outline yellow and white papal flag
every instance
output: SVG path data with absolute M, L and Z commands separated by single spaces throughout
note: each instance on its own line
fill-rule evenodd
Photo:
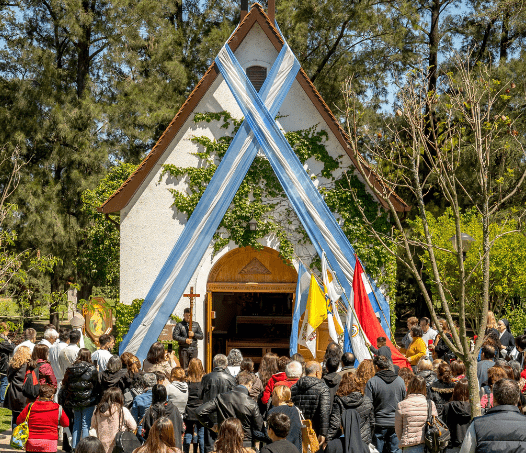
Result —
M 316 359 L 316 330 L 323 322 L 327 317 L 327 308 L 325 296 L 313 275 L 312 274 L 310 284 L 307 305 L 300 331 L 298 343 L 307 347 Z
M 338 344 L 339 336 L 343 334 L 343 325 L 340 318 L 336 303 L 343 293 L 343 290 L 334 277 L 334 276 L 328 265 L 325 253 L 323 251 L 322 258 L 322 276 L 325 294 L 327 301 L 327 315 L 329 334 L 332 340 Z

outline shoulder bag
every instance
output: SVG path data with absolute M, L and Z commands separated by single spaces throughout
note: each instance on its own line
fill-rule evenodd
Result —
M 315 432 L 312 426 L 312 421 L 305 419 L 301 410 L 296 406 L 295 406 L 299 413 L 301 422 L 302 444 L 302 453 L 316 453 L 320 448 L 320 446 Z
M 432 408 L 431 401 L 427 400 L 427 418 L 424 435 L 425 447 L 426 452 L 431 453 L 438 453 L 444 450 L 448 445 L 450 438 L 450 432 L 447 426 L 437 417 L 432 415 Z
M 141 444 L 136 435 L 132 432 L 122 427 L 122 421 L 124 418 L 122 407 L 119 416 L 119 430 L 115 438 L 115 445 L 113 449 L 112 453 L 132 453 L 133 451 L 141 446 Z
M 31 409 L 33 404 L 31 404 L 28 411 L 25 421 L 20 424 L 13 429 L 10 442 L 11 447 L 17 450 L 25 450 L 25 445 L 28 439 L 29 433 L 28 420 L 30 415 Z

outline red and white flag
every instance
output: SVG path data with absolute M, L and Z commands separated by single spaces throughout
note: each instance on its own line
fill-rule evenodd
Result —
M 387 345 L 390 349 L 393 363 L 401 368 L 404 367 L 411 367 L 406 357 L 401 354 L 394 346 L 385 333 L 381 325 L 376 316 L 369 300 L 363 279 L 364 273 L 363 269 L 359 260 L 357 258 L 353 279 L 354 305 L 355 313 L 366 336 L 373 346 L 377 347 L 376 341 L 378 337 L 385 337 L 387 340 Z

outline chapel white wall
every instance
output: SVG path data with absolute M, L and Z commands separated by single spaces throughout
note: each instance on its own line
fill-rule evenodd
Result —
M 182 181 L 177 182 L 169 176 L 160 177 L 163 164 L 173 164 L 179 167 L 198 166 L 201 160 L 192 154 L 200 150 L 199 146 L 190 140 L 195 136 L 205 136 L 217 139 L 225 134 L 225 129 L 221 129 L 218 122 L 194 124 L 192 113 L 126 207 L 121 210 L 120 290 L 121 302 L 129 304 L 135 299 L 145 297 L 182 231 L 187 219 L 172 206 L 173 198 L 168 188 L 185 190 L 186 184 Z M 350 159 L 300 85 L 295 81 L 279 112 L 279 125 L 286 131 L 302 130 L 317 125 L 328 132 L 329 137 L 325 144 L 328 153 L 335 158 L 341 157 L 342 166 L 333 174 L 336 178 L 352 164 Z M 270 69 L 278 53 L 257 23 L 234 53 L 244 69 L 255 64 Z M 195 112 L 213 112 L 228 111 L 234 117 L 241 118 L 242 114 L 222 77 L 219 75 L 197 106 Z M 197 304 L 195 318 L 204 329 L 204 296 L 209 272 L 215 263 L 226 253 L 237 246 L 232 243 L 215 256 L 212 256 L 213 248 L 209 246 L 187 289 L 194 285 L 194 291 L 201 295 Z M 315 253 L 312 246 L 296 245 L 296 254 L 308 264 Z M 308 174 L 319 174 L 322 166 L 312 158 L 304 164 Z M 261 241 L 263 245 L 277 249 L 277 240 L 273 236 Z M 178 304 L 174 313 L 182 317 L 183 310 L 188 304 L 187 298 Z M 317 186 L 330 184 L 331 182 L 320 176 L 315 182 Z M 293 228 L 299 224 L 297 217 Z M 200 356 L 204 348 L 200 346 Z

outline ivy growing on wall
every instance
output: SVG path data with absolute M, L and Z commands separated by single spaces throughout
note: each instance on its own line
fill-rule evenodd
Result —
M 323 187 L 319 187 L 329 208 L 339 217 L 341 226 L 370 274 L 381 283 L 385 283 L 394 291 L 395 263 L 375 240 L 367 236 L 361 220 L 361 215 L 352 195 L 352 190 L 356 194 L 366 215 L 383 231 L 388 235 L 390 227 L 387 215 L 351 170 L 339 171 L 342 166 L 341 155 L 337 160 L 328 153 L 325 144 L 328 139 L 328 133 L 317 127 L 285 133 L 286 138 L 302 163 L 313 157 L 317 162 L 318 174 L 311 176 L 314 180 L 321 176 L 325 179 Z M 258 240 L 273 235 L 278 239 L 280 255 L 284 261 L 292 260 L 294 256 L 294 243 L 309 243 L 308 236 L 297 219 L 278 180 L 267 159 L 259 154 L 252 164 L 221 223 L 213 239 L 214 254 L 218 252 L 232 241 L 240 247 L 251 246 L 257 249 L 262 247 Z M 196 113 L 193 119 L 195 123 L 216 121 L 226 133 L 217 140 L 204 136 L 194 136 L 191 141 L 200 145 L 198 152 L 194 153 L 201 161 L 200 166 L 185 168 L 165 163 L 160 178 L 169 175 L 177 181 L 183 179 L 187 185 L 184 191 L 169 187 L 174 199 L 173 207 L 189 217 L 198 203 L 241 123 L 226 112 L 214 113 Z M 258 224 L 257 231 L 250 231 L 247 224 L 254 218 Z M 319 267 L 319 260 L 314 260 L 312 266 Z

